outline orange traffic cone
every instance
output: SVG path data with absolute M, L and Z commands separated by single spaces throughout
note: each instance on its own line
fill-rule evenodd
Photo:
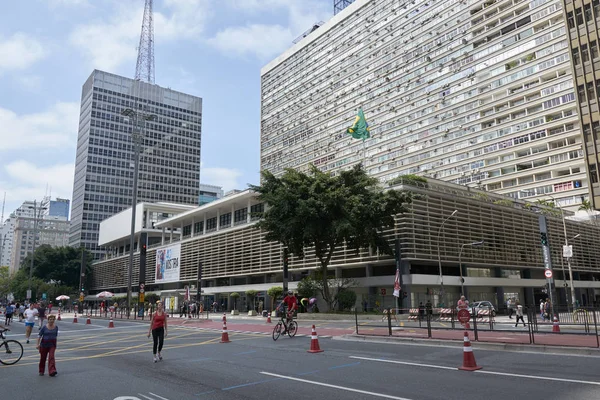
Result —
M 224 313 L 223 318 L 223 324 L 222 337 L 220 343 L 229 343 L 230 341 L 228 335 L 226 321 L 226 317 Z
M 77 323 L 78 322 L 77 319 L 77 313 L 75 313 L 74 316 L 73 323 Z
M 266 323 L 272 323 L 271 318 L 271 314 L 269 311 Z
M 552 332 L 556 333 L 560 333 L 560 331 L 559 322 L 557 317 L 555 314 L 553 321 L 553 325 Z
M 89 314 L 88 315 L 86 321 L 86 325 L 91 325 L 91 318 Z
M 313 353 L 323 352 L 325 350 L 320 349 L 318 338 L 315 327 L 315 325 L 312 325 L 311 345 L 309 350 L 306 352 Z
M 464 333 L 464 344 L 463 361 L 463 365 L 457 369 L 468 371 L 472 371 L 481 369 L 483 367 L 477 366 L 473 353 L 467 330 Z
M 109 321 L 108 329 L 109 328 L 114 328 L 114 323 L 112 317 Z
M 58 315 L 57 320 L 59 321 L 63 320 L 61 318 L 61 313 L 59 308 L 58 313 Z

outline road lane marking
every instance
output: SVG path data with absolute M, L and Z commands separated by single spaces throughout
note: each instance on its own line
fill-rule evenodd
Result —
M 600 386 L 600 382 L 588 381 L 564 378 L 548 377 L 544 376 L 520 374 L 478 370 L 472 372 L 483 374 L 503 376 L 526 378 L 527 379 L 546 380 L 551 381 L 573 383 L 593 385 Z M 392 360 L 372 358 L 354 356 L 350 356 L 349 358 L 380 362 L 422 367 L 457 371 L 458 367 L 451 367 L 427 364 Z
M 475 372 L 492 375 L 507 376 L 514 377 L 518 377 L 530 379 L 545 380 L 561 382 L 573 383 L 593 385 L 600 386 L 600 382 L 587 381 L 571 379 L 563 378 L 546 377 L 542 376 L 530 375 L 519 374 L 498 372 L 492 371 L 483 371 L 479 370 Z
M 352 356 L 349 358 L 371 361 L 383 362 L 388 363 L 407 365 L 412 366 L 416 366 L 432 368 L 451 370 L 456 371 L 458 367 L 450 367 L 435 365 L 418 363 L 401 361 L 383 359 Z
M 226 391 L 235 389 L 243 387 L 256 385 L 269 382 L 280 380 L 280 378 L 275 378 L 273 379 L 267 379 L 259 381 L 242 384 L 221 389 L 222 391 Z
M 299 382 L 337 389 L 351 392 L 364 394 L 372 396 L 397 400 L 412 400 L 407 398 L 388 395 L 381 393 L 367 391 L 334 385 L 325 383 L 307 380 L 293 377 L 276 374 L 263 371 L 259 373 L 266 375 L 272 376 L 277 378 L 291 380 Z
M 331 367 L 327 368 L 330 370 L 342 368 L 353 366 L 359 365 L 361 363 L 359 362 L 355 362 L 357 363 L 353 363 L 336 366 Z

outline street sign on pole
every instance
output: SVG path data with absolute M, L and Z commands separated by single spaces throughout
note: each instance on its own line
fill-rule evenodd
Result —
M 30 301 L 32 292 L 31 290 L 27 290 L 26 297 L 28 301 L 29 299 Z
M 552 278 L 553 274 L 552 270 L 548 269 L 546 269 L 545 272 L 545 277 L 549 279 Z
M 386 288 L 381 288 L 381 295 L 385 296 L 386 294 Z
M 458 311 L 457 317 L 460 322 L 464 324 L 465 323 L 469 321 L 471 316 L 469 311 L 466 309 L 462 309 Z
M 573 256 L 573 246 L 571 245 L 563 245 L 563 257 L 566 258 L 572 258 Z
M 43 293 L 42 295 L 42 299 L 44 300 L 47 299 L 47 293 Z

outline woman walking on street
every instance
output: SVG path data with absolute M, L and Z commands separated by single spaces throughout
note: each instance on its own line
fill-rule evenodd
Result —
M 55 360 L 55 352 L 57 344 L 58 328 L 55 324 L 55 315 L 49 315 L 47 319 L 47 325 L 43 326 L 40 330 L 36 348 L 39 350 L 40 354 L 39 371 L 39 375 L 43 377 L 45 370 L 46 359 L 48 356 L 48 371 L 50 376 L 53 377 L 57 375 Z
M 157 311 L 154 313 L 150 322 L 150 328 L 148 334 L 148 338 L 152 333 L 153 341 L 153 360 L 155 363 L 160 360 L 162 360 L 161 350 L 162 350 L 164 339 L 167 335 L 167 316 L 164 310 L 163 304 L 159 301 L 157 304 Z

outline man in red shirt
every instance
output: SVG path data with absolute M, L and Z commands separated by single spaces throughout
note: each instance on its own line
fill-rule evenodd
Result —
M 278 309 L 282 307 L 281 306 L 285 304 L 287 309 L 286 312 L 286 326 L 293 318 L 294 311 L 298 308 L 297 301 L 296 297 L 293 295 L 293 291 L 289 290 L 287 295 L 279 306 Z

